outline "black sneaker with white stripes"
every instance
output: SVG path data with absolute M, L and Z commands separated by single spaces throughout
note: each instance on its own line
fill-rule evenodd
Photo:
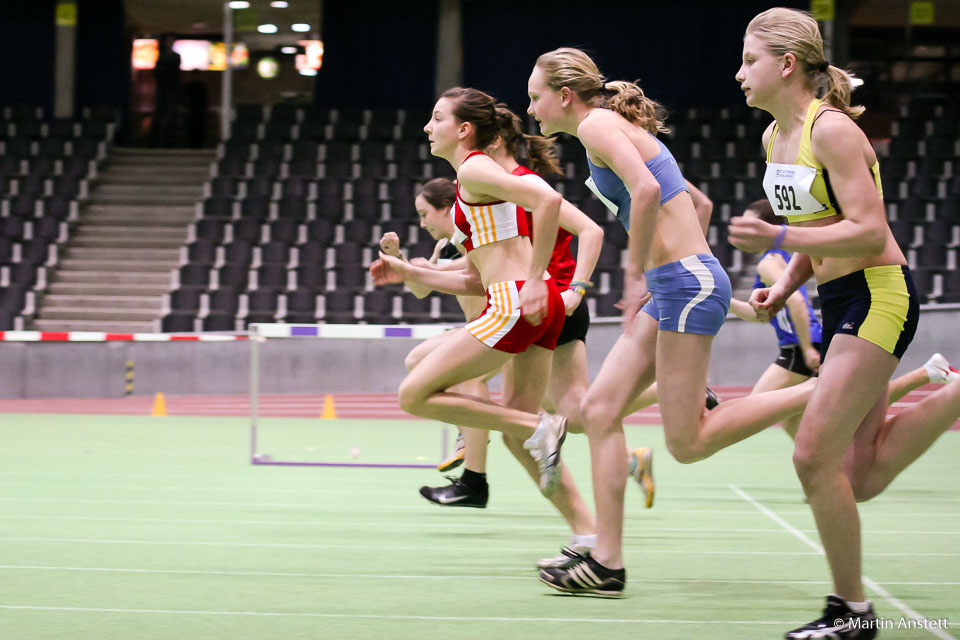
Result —
M 562 567 L 541 569 L 539 576 L 540 580 L 549 586 L 561 592 L 572 594 L 590 594 L 608 597 L 621 597 L 626 582 L 625 569 L 609 569 L 601 565 L 587 552 L 579 561 Z
M 866 612 L 858 613 L 852 611 L 842 599 L 834 595 L 826 597 L 826 606 L 823 611 L 822 617 L 785 634 L 785 640 L 827 639 L 836 640 L 850 639 L 863 640 L 871 640 L 877 636 L 877 620 L 871 606 Z
M 445 476 L 452 482 L 448 485 L 439 487 L 422 486 L 419 491 L 424 498 L 437 505 L 451 507 L 462 507 L 485 508 L 488 503 L 488 491 L 479 491 L 471 487 L 458 478 L 450 476 Z

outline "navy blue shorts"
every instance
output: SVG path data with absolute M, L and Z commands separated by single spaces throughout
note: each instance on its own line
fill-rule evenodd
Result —
M 909 267 L 901 264 L 866 268 L 818 285 L 822 316 L 823 332 L 821 346 L 821 363 L 825 357 L 834 334 L 853 335 L 873 343 L 900 359 L 915 335 L 919 318 L 919 299 Z

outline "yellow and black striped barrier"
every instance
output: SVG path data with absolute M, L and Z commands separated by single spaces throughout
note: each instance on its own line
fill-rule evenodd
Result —
M 125 381 L 124 388 L 126 396 L 132 395 L 134 390 L 134 362 L 131 360 L 127 360 L 125 367 Z

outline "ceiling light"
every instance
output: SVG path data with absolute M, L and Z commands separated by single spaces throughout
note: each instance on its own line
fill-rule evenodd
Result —
M 310 31 L 310 25 L 305 23 L 294 23 L 291 27 L 292 30 L 296 32 L 306 32 Z
M 232 9 L 246 9 L 250 7 L 250 2 L 246 0 L 231 0 L 227 5 Z
M 288 54 L 293 54 L 297 53 L 297 47 L 293 46 L 285 46 L 280 49 L 281 53 Z
M 286 0 L 273 0 L 270 4 L 271 7 L 276 8 L 287 8 L 289 5 Z
M 299 69 L 299 74 L 305 76 L 316 76 L 318 73 L 316 69 L 309 68 Z
M 257 27 L 258 32 L 266 34 L 272 34 L 277 33 L 278 29 L 277 25 L 271 24 L 262 24 Z
M 266 79 L 273 79 L 278 75 L 279 69 L 279 65 L 276 59 L 271 57 L 264 57 L 257 63 L 257 72 L 260 77 Z

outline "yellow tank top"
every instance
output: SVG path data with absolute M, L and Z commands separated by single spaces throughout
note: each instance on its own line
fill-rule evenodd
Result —
M 801 135 L 801 142 L 795 164 L 772 163 L 770 160 L 779 126 L 775 123 L 767 147 L 767 166 L 763 181 L 763 187 L 775 213 L 785 216 L 789 223 L 815 220 L 841 214 L 830 184 L 828 173 L 821 164 L 816 161 L 812 150 L 811 137 L 812 127 L 823 100 L 818 99 L 811 102 L 807 111 Z M 875 162 L 871 168 L 878 194 L 883 197 L 879 168 L 879 163 Z

